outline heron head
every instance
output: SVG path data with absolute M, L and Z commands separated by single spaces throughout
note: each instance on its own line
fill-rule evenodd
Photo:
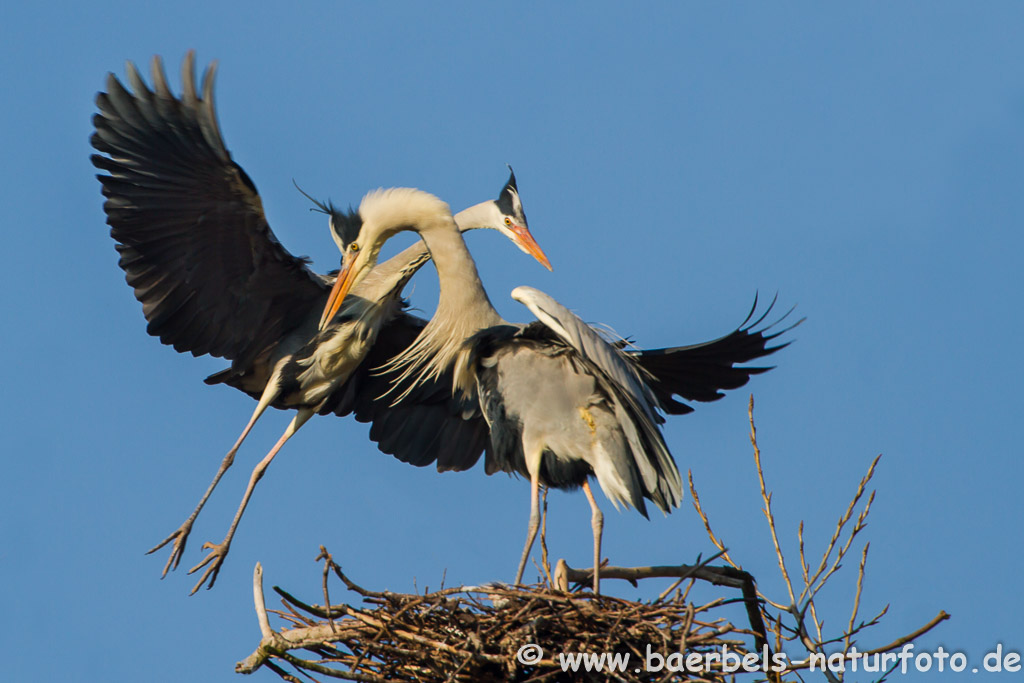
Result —
M 404 230 L 422 231 L 437 224 L 444 224 L 444 228 L 455 229 L 455 224 L 447 204 L 429 193 L 409 188 L 379 189 L 369 193 L 364 198 L 355 217 L 349 217 L 342 227 L 339 246 L 342 250 L 341 270 L 329 295 L 319 326 L 322 330 L 337 312 L 349 291 L 359 283 L 376 264 L 382 246 L 390 237 Z
M 376 258 L 370 256 L 371 249 L 362 249 L 359 237 L 349 242 L 342 255 L 341 268 L 327 300 L 319 325 L 319 329 L 323 329 L 327 324 L 338 312 L 347 294 L 365 275 L 374 265 Z
M 496 224 L 498 230 L 517 245 L 523 252 L 532 256 L 550 271 L 552 267 L 548 259 L 530 232 L 517 187 L 515 175 L 509 165 L 510 175 L 509 179 L 502 189 L 497 199 L 492 202 L 498 213 Z

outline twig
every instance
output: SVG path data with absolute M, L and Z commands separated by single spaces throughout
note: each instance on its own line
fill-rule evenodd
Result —
M 253 582 L 254 603 L 257 614 L 260 630 L 263 637 L 268 638 L 272 637 L 274 633 L 270 626 L 266 608 L 262 584 L 263 572 L 261 563 L 257 562 L 254 569 Z
M 854 626 L 859 609 L 866 564 L 870 543 L 866 543 L 863 549 L 859 566 L 854 602 L 847 630 L 847 634 L 844 643 L 844 650 L 848 650 L 852 642 L 852 637 L 858 630 Z
M 819 578 L 826 569 L 829 558 L 845 526 L 849 521 L 856 506 L 873 476 L 875 468 L 881 457 L 880 453 L 872 462 L 866 474 L 860 481 L 854 496 L 843 514 L 838 521 L 836 527 L 823 555 L 819 566 L 812 578 L 807 581 L 804 592 L 801 596 L 801 601 L 814 584 L 818 583 Z M 874 496 L 872 492 L 867 506 L 858 518 L 858 522 L 862 523 L 866 516 Z M 851 534 L 850 542 L 855 534 Z M 861 530 L 855 527 L 856 531 Z
M 843 659 L 864 658 L 891 651 L 900 648 L 904 645 L 915 640 L 928 632 L 943 621 L 951 618 L 952 616 L 942 610 L 939 614 L 922 627 L 909 634 L 903 636 L 884 646 L 853 654 L 845 653 Z M 811 659 L 787 664 L 787 671 L 792 671 L 809 668 L 811 664 Z
M 328 622 L 333 630 L 335 626 L 331 612 L 331 602 L 329 596 L 328 583 L 328 579 L 330 567 L 333 562 L 333 558 L 327 550 L 324 545 L 320 545 L 320 552 L 316 559 L 318 562 L 321 558 L 325 560 L 322 579 L 322 587 L 324 598 L 325 612 L 326 610 Z
M 756 428 L 753 415 L 754 403 L 754 398 L 752 393 L 749 398 L 748 415 L 750 427 L 750 440 L 753 448 L 761 495 L 764 505 L 763 512 L 768 522 L 780 570 L 787 588 L 791 604 L 796 604 L 792 583 L 789 575 L 778 539 L 774 517 L 771 505 L 772 494 L 766 490 L 760 451 L 756 436 Z
M 722 558 L 729 564 L 737 570 L 743 570 L 729 555 L 724 543 L 716 537 L 710 526 L 710 522 L 701 505 L 700 499 L 694 485 L 692 471 L 688 470 L 688 480 L 692 503 L 696 511 L 704 524 L 706 532 L 713 544 L 717 547 L 719 551 L 723 551 Z
M 256 651 L 244 660 L 236 664 L 236 671 L 240 673 L 251 673 L 260 667 L 272 656 L 278 656 L 287 649 L 281 646 L 279 637 L 270 626 L 266 608 L 262 584 L 263 572 L 261 564 L 257 562 L 254 569 L 253 580 L 253 588 L 254 604 L 260 630 L 262 636 L 260 644 Z

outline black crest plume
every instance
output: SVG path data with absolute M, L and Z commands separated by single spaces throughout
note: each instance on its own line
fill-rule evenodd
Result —
M 316 206 L 311 210 L 323 213 L 329 216 L 331 228 L 343 247 L 346 248 L 357 237 L 362 225 L 362 220 L 357 211 L 350 208 L 346 211 L 337 208 L 329 199 L 325 202 L 316 199 L 306 192 L 293 180 L 293 183 L 298 191 Z

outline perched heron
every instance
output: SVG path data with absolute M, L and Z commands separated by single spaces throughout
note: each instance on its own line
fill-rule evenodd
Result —
M 152 59 L 152 91 L 131 62 L 126 66 L 131 93 L 110 73 L 106 93 L 98 93 L 92 145 L 100 152 L 91 159 L 100 170 L 107 217 L 128 283 L 143 306 L 149 333 L 179 351 L 230 359 L 232 366 L 207 378 L 207 384 L 228 384 L 258 399 L 256 409 L 189 518 L 149 553 L 174 542 L 162 575 L 179 564 L 194 522 L 257 420 L 269 406 L 298 411 L 278 441 L 253 471 L 243 498 L 223 542 L 203 545 L 210 553 L 188 573 L 207 567 L 192 591 L 213 585 L 252 492 L 268 465 L 289 438 L 316 413 L 355 414 L 366 422 L 380 417 L 371 370 L 409 345 L 427 323 L 404 312 L 401 289 L 430 256 L 424 243 L 417 243 L 371 271 L 347 302 L 327 319 L 321 316 L 334 278 L 312 272 L 304 259 L 293 256 L 277 241 L 266 220 L 256 188 L 244 170 L 232 160 L 221 136 L 213 100 L 215 64 L 205 69 L 200 96 L 194 77 L 194 54 L 190 51 L 183 62 L 183 96 L 171 94 L 159 57 Z M 416 452 L 405 451 L 400 440 L 393 447 L 377 423 L 374 433 L 383 450 L 409 462 L 437 462 L 439 469 L 460 469 L 475 462 L 485 444 L 485 428 L 465 423 L 442 401 L 419 412 L 420 424 L 432 431 L 434 439 L 415 443 Z M 550 269 L 550 264 L 529 232 L 513 173 L 496 200 L 481 202 L 454 217 L 460 229 L 494 228 Z M 317 208 L 329 215 L 332 235 L 340 248 L 355 238 L 359 223 L 352 214 L 317 201 Z
M 666 513 L 679 505 L 683 494 L 680 474 L 661 433 L 659 409 L 678 414 L 690 410 L 672 395 L 711 401 L 722 394 L 717 390 L 741 385 L 753 374 L 768 368 L 736 368 L 733 364 L 772 353 L 783 345 L 768 347 L 767 342 L 783 332 L 753 331 L 763 318 L 716 341 L 689 347 L 630 353 L 624 352 L 624 342 L 610 342 L 552 298 L 530 287 L 517 287 L 511 294 L 537 316 L 537 322 L 521 326 L 503 321 L 488 299 L 473 261 L 446 203 L 432 195 L 415 189 L 396 188 L 369 193 L 359 205 L 359 233 L 347 248 L 323 318 L 332 319 L 351 287 L 358 287 L 374 264 L 384 241 L 402 230 L 416 231 L 430 250 L 440 281 L 440 296 L 435 315 L 413 343 L 385 366 L 392 372 L 392 405 L 414 415 L 420 390 L 450 371 L 454 396 L 467 406 L 465 414 L 473 419 L 472 405 L 489 427 L 486 472 L 514 472 L 530 479 L 531 505 L 529 529 L 515 579 L 519 584 L 539 525 L 539 487 L 582 488 L 590 505 L 594 546 L 594 591 L 598 591 L 603 517 L 588 483 L 593 476 L 614 505 L 632 506 L 646 516 L 645 498 Z

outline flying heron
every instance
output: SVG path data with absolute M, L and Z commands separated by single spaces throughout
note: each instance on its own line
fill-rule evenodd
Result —
M 126 278 L 143 307 L 149 333 L 179 351 L 231 360 L 230 368 L 206 378 L 206 384 L 228 384 L 259 400 L 256 408 L 191 515 L 150 553 L 174 542 L 162 575 L 179 564 L 194 522 L 257 420 L 269 406 L 297 411 L 279 440 L 252 472 L 243 498 L 223 542 L 203 544 L 208 555 L 188 573 L 207 567 L 191 593 L 207 582 L 212 588 L 253 489 L 281 447 L 313 414 L 355 414 L 366 422 L 379 415 L 371 369 L 410 345 L 427 322 L 403 312 L 402 288 L 431 255 L 420 242 L 372 270 L 349 299 L 328 318 L 321 317 L 334 277 L 317 274 L 280 244 L 268 224 L 255 185 L 229 153 L 222 138 L 213 101 L 215 62 L 205 70 L 200 91 L 196 87 L 193 52 L 188 52 L 182 66 L 183 96 L 172 95 L 159 56 L 152 59 L 152 91 L 130 62 L 126 67 L 130 93 L 113 74 L 107 75 L 107 92 L 98 93 L 92 145 L 100 154 L 92 155 L 106 199 L 104 206 Z M 485 444 L 485 429 L 463 421 L 441 400 L 419 412 L 420 424 L 432 432 L 434 438 L 417 441 L 414 453 L 389 443 L 379 418 L 373 429 L 382 449 L 408 462 L 436 461 L 440 469 L 461 469 L 475 462 Z M 549 262 L 529 232 L 513 173 L 497 198 L 466 209 L 454 217 L 459 229 L 494 228 L 550 269 Z M 358 230 L 359 216 L 316 201 L 317 208 L 330 216 L 331 234 L 340 248 L 352 241 Z
M 489 301 L 473 261 L 446 203 L 429 193 L 407 188 L 395 188 L 366 194 L 358 210 L 361 225 L 354 240 L 348 244 L 323 319 L 332 319 L 351 287 L 357 287 L 376 260 L 383 242 L 400 231 L 415 230 L 430 250 L 440 281 L 440 296 L 435 315 L 413 343 L 385 366 L 392 374 L 392 406 L 414 413 L 421 387 L 450 371 L 453 393 L 483 416 L 490 431 L 485 472 L 514 472 L 530 479 L 531 507 L 529 526 L 515 581 L 519 584 L 539 525 L 539 487 L 582 488 L 591 507 L 594 559 L 594 591 L 598 591 L 603 516 L 589 485 L 593 476 L 614 505 L 632 506 L 646 516 L 645 498 L 666 513 L 679 505 L 683 494 L 680 474 L 661 433 L 659 409 L 678 414 L 690 410 L 672 395 L 711 401 L 720 396 L 719 389 L 742 385 L 750 375 L 768 369 L 735 367 L 735 363 L 770 354 L 782 346 L 768 347 L 766 342 L 784 332 L 753 331 L 764 317 L 718 340 L 704 344 L 628 354 L 622 342 L 610 342 L 552 298 L 530 287 L 516 287 L 511 296 L 528 307 L 538 320 L 523 326 L 504 321 Z

